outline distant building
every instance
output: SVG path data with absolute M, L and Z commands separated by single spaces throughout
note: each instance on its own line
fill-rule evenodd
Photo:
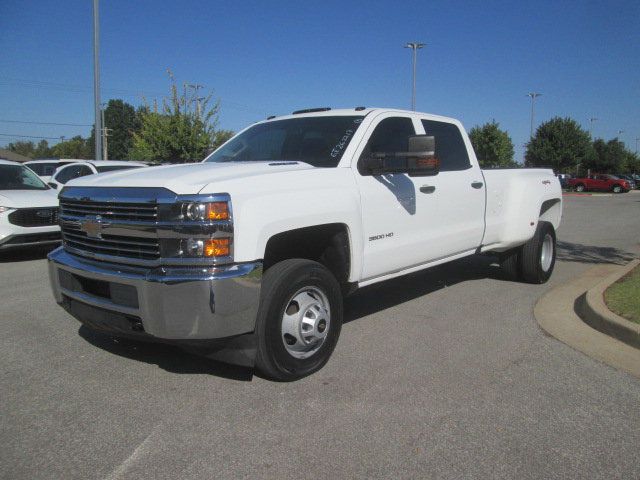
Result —
M 0 159 L 14 161 L 23 163 L 24 162 L 32 160 L 31 158 L 25 156 L 6 149 L 0 149 Z

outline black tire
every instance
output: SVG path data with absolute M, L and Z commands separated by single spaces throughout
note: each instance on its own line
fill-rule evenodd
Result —
M 521 276 L 522 280 L 528 283 L 539 284 L 545 283 L 551 275 L 555 266 L 556 254 L 556 235 L 553 226 L 547 222 L 539 222 L 533 238 L 523 245 L 520 257 Z M 547 239 L 550 243 L 544 244 Z M 544 251 L 547 255 L 542 255 Z M 548 255 L 551 255 L 550 260 Z
M 520 258 L 522 247 L 518 247 L 502 253 L 499 256 L 500 266 L 505 276 L 506 277 L 511 280 L 519 280 L 521 276 Z
M 585 186 L 582 184 L 577 184 L 575 187 L 575 191 L 578 192 L 584 192 L 585 190 Z
M 621 186 L 619 185 L 614 185 L 612 189 L 613 193 L 620 194 L 618 193 L 622 193 L 623 190 Z
M 328 361 L 337 343 L 342 325 L 343 309 L 341 289 L 337 281 L 330 271 L 320 263 L 304 259 L 289 259 L 280 262 L 269 268 L 264 275 L 261 290 L 261 297 L 256 326 L 257 342 L 256 368 L 267 378 L 279 381 L 290 381 L 299 379 L 320 370 Z M 307 288 L 311 288 L 322 293 L 328 302 L 330 311 L 330 319 L 327 333 L 319 349 L 306 358 L 296 358 L 286 349 L 282 329 L 282 320 L 286 310 L 291 306 L 290 302 L 296 293 Z

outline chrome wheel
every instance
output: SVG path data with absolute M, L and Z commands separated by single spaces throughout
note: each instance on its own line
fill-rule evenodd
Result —
M 576 191 L 579 192 L 583 192 L 585 189 L 586 188 L 582 185 L 577 185 L 576 187 Z
M 322 291 L 314 287 L 305 287 L 295 293 L 287 303 L 282 317 L 281 328 L 282 341 L 288 353 L 295 358 L 302 359 L 310 357 L 320 349 L 326 338 L 330 328 L 330 310 L 328 298 Z
M 552 262 L 553 258 L 553 254 L 554 244 L 553 239 L 551 235 L 547 233 L 544 238 L 541 248 L 540 260 L 542 269 L 545 273 L 550 269 Z

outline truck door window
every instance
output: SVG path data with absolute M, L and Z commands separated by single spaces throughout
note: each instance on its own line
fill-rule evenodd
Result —
M 471 165 L 466 147 L 459 129 L 456 125 L 444 122 L 429 120 L 421 120 L 426 134 L 435 137 L 436 157 L 440 159 L 440 171 L 457 171 L 469 169 Z
M 359 172 L 363 175 L 365 174 L 362 169 L 363 159 L 367 157 L 373 152 L 383 153 L 402 152 L 408 151 L 408 137 L 415 135 L 415 130 L 411 119 L 406 117 L 391 117 L 383 120 L 376 126 L 368 141 L 366 146 L 361 155 L 358 165 Z

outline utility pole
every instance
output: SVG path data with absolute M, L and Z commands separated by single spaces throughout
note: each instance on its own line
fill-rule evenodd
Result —
M 202 88 L 204 88 L 204 86 L 200 84 L 187 84 L 186 86 L 194 90 L 194 98 L 192 99 L 196 104 L 196 112 L 198 119 L 200 116 L 200 101 L 205 99 L 204 98 L 206 97 L 198 97 L 198 90 Z
M 593 129 L 593 122 L 597 121 L 599 119 L 595 117 L 592 117 L 590 118 L 589 119 L 590 124 L 589 131 L 590 136 L 593 140 L 593 133 L 592 135 Z
M 638 144 L 640 140 L 640 137 L 636 137 L 635 140 L 636 144 L 635 142 L 635 153 L 637 156 L 638 152 Z
M 94 99 L 95 121 L 94 133 L 95 141 L 95 156 L 96 160 L 102 160 L 102 123 L 100 97 L 100 82 L 99 59 L 99 0 L 93 0 L 94 46 Z
M 618 130 L 618 137 L 617 137 L 620 142 L 621 142 L 623 147 L 625 146 L 624 143 L 624 141 L 620 138 L 624 132 L 623 130 Z
M 105 116 L 104 117 L 105 108 L 102 108 L 101 109 L 101 121 L 103 126 L 101 130 L 101 134 L 103 138 L 102 143 L 103 141 L 102 150 L 102 159 L 107 161 L 108 157 L 108 137 L 113 129 L 106 127 Z M 107 104 L 101 104 L 102 107 L 103 107 Z
M 530 126 L 530 139 L 531 141 L 533 137 L 534 125 L 534 108 L 535 100 L 537 97 L 542 95 L 542 93 L 532 92 L 531 92 L 526 95 L 531 98 L 531 105 Z
M 403 48 L 410 48 L 412 51 L 412 71 L 413 69 L 412 78 L 412 110 L 415 111 L 416 97 L 416 74 L 417 52 L 418 49 L 421 49 L 427 44 L 415 42 L 408 42 Z

